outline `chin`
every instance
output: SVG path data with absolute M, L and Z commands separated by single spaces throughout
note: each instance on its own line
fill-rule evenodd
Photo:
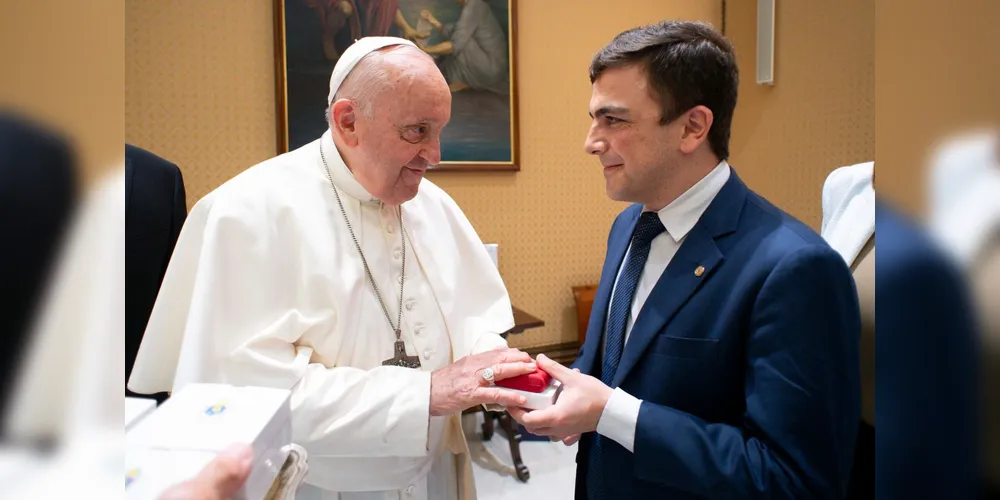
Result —
M 411 188 L 409 187 L 395 191 L 390 197 L 383 199 L 384 202 L 393 205 L 400 205 L 415 198 L 418 193 L 417 185 Z
M 606 193 L 609 199 L 614 201 L 625 202 L 629 201 L 627 193 L 620 187 L 607 184 L 606 187 Z

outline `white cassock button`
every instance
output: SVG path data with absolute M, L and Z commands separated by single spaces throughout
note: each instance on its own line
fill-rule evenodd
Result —
M 393 253 L 393 255 L 394 259 L 399 260 L 401 259 L 402 254 L 401 250 L 395 250 Z
M 416 303 L 415 300 L 410 300 L 405 303 L 405 306 L 406 310 L 410 311 L 414 308 Z
M 392 233 L 393 233 L 395 228 L 394 227 L 393 225 L 389 225 L 386 227 L 386 231 L 391 234 Z
M 415 334 L 419 335 L 423 332 L 425 328 L 423 324 L 417 324 L 415 327 L 414 332 L 415 330 Z
M 403 283 L 403 281 L 404 277 L 401 275 L 397 278 L 397 282 L 401 284 Z
M 424 351 L 424 355 L 425 359 L 430 359 L 435 353 L 435 351 L 431 349 L 428 349 Z
M 407 495 L 413 495 L 415 491 L 415 487 L 412 485 L 411 485 L 407 487 L 405 491 Z

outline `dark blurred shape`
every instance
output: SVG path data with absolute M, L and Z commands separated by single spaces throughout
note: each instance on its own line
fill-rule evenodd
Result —
M 186 195 L 181 171 L 175 164 L 139 147 L 125 144 L 126 183 L 125 187 L 126 255 L 126 329 L 126 384 L 130 375 L 152 309 L 181 228 L 187 216 Z M 165 393 L 154 395 L 161 403 L 166 397 Z M 137 395 L 126 388 L 126 395 Z
M 977 334 L 971 297 L 961 273 L 918 227 L 880 200 L 876 207 L 877 238 L 876 297 L 878 304 L 876 348 L 876 418 L 878 430 L 876 437 L 876 498 L 889 500 L 918 498 L 959 500 L 976 498 L 978 478 Z
M 855 446 L 854 458 L 846 500 L 866 500 L 875 498 L 876 476 L 876 432 L 874 426 L 862 420 L 859 425 Z
M 0 415 L 4 413 L 25 349 L 36 311 L 45 292 L 53 265 L 77 202 L 77 187 L 78 177 L 76 157 L 67 140 L 59 134 L 25 117 L 0 110 Z
M 928 208 L 928 228 L 932 237 L 964 272 L 975 304 L 980 356 L 980 428 L 979 442 L 984 480 L 985 498 L 1000 498 L 1000 392 L 996 389 L 1000 378 L 1000 306 L 1000 228 L 1000 129 L 995 126 L 974 127 L 948 135 L 937 143 L 928 163 L 927 178 Z
M 994 228 L 982 247 L 982 250 L 976 259 L 971 262 L 969 273 L 973 291 L 976 295 L 982 338 L 981 347 L 983 364 L 982 369 L 981 396 L 983 431 L 983 440 L 985 465 L 984 498 L 991 499 L 1000 499 L 1000 391 L 997 386 L 1000 381 L 1000 228 Z

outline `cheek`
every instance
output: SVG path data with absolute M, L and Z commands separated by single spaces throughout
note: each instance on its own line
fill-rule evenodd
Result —
M 393 141 L 382 140 L 371 144 L 370 155 L 380 166 L 384 167 L 388 164 L 396 163 L 399 156 L 400 146 Z
M 401 175 L 402 169 L 413 160 L 419 152 L 419 148 L 415 148 L 411 145 L 405 144 L 392 144 L 384 147 L 375 153 L 378 154 L 378 164 L 384 173 L 388 182 L 395 182 L 397 178 Z
M 641 166 L 644 161 L 641 142 L 632 134 L 621 133 L 610 140 L 610 145 L 613 152 L 616 155 L 623 161 L 628 171 L 635 171 Z

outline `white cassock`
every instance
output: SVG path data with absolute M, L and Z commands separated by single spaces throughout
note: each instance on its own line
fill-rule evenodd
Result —
M 420 356 L 420 370 L 380 365 L 393 356 L 395 336 L 369 282 L 320 157 L 321 142 L 335 184 L 393 322 L 397 316 L 403 254 L 396 211 L 370 196 L 345 166 L 328 131 L 319 140 L 252 167 L 216 189 L 193 207 L 181 232 L 137 356 L 128 387 L 140 394 L 179 389 L 192 381 L 292 388 L 293 440 L 308 450 L 309 473 L 298 498 L 382 499 L 386 498 L 443 499 L 475 497 L 468 451 L 458 416 L 429 417 L 430 373 L 464 356 L 507 345 L 499 334 L 514 326 L 511 304 L 503 282 L 474 229 L 453 200 L 433 183 L 423 179 L 416 197 L 402 205 L 403 231 L 407 240 L 402 328 L 407 354 Z

